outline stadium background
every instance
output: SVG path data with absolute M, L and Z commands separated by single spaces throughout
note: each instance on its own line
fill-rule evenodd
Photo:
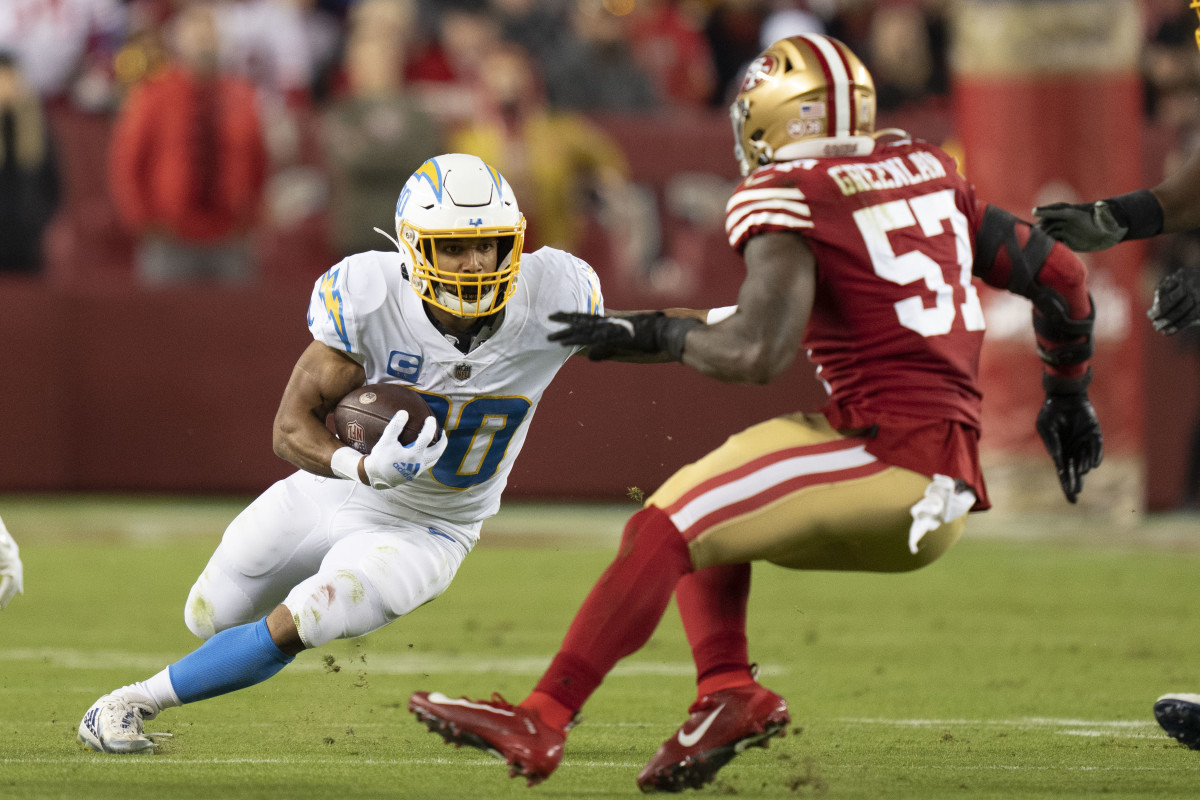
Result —
M 266 216 L 255 238 L 262 269 L 255 286 L 233 289 L 196 285 L 149 289 L 138 285 L 130 268 L 133 239 L 117 225 L 106 181 L 106 153 L 115 107 L 92 108 L 69 100 L 46 103 L 64 179 L 64 200 L 45 237 L 46 265 L 37 276 L 0 274 L 0 363 L 8 421 L 0 430 L 0 492 L 132 492 L 252 494 L 290 471 L 270 450 L 270 427 L 279 393 L 308 338 L 302 318 L 313 279 L 335 261 L 328 243 L 328 209 L 316 201 Z M 944 24 L 949 86 L 922 91 L 881 111 L 879 127 L 900 126 L 955 153 L 982 196 L 1021 214 L 1041 200 L 1100 197 L 1155 183 L 1187 144 L 1188 123 L 1151 114 L 1147 54 L 1161 46 L 1160 27 L 1187 10 L 1183 2 L 1141 4 L 1124 0 L 1061 0 L 1057 2 L 828 2 L 807 4 L 808 11 L 864 17 L 904 8 Z M 651 368 L 571 363 L 547 395 L 510 484 L 508 499 L 620 501 L 634 488 L 653 488 L 670 472 L 752 421 L 819 402 L 820 391 L 805 364 L 764 389 L 716 385 L 677 365 Z M 599 214 L 589 217 L 577 252 L 597 267 L 611 308 L 724 305 L 734 301 L 741 265 L 724 243 L 721 209 L 736 177 L 726 112 L 716 103 L 665 103 L 651 114 L 589 110 L 586 117 L 618 142 L 629 164 L 629 179 L 652 199 L 660 234 L 630 265 Z M 1088 259 L 1100 313 L 1093 396 L 1106 431 L 1106 462 L 1089 480 L 1080 504 L 1115 519 L 1181 507 L 1200 386 L 1192 338 L 1164 339 L 1142 318 L 1167 245 L 1135 243 Z M 985 455 L 996 507 L 1009 510 L 1063 509 L 1063 501 L 1032 424 L 1041 396 L 1027 304 L 986 292 L 990 339 L 985 356 Z M 288 107 L 299 138 L 297 157 L 273 178 L 304 177 L 319 186 L 324 167 L 317 143 L 318 101 Z M 774 9 L 773 3 L 640 3 L 691 11 L 704 23 L 728 5 Z M 637 14 L 639 2 L 601 3 L 602 13 L 623 17 Z M 1190 38 L 1180 52 L 1200 63 Z

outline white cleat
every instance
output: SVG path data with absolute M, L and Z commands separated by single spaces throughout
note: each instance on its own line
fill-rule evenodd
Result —
M 85 713 L 78 730 L 78 741 L 92 751 L 117 754 L 152 752 L 156 745 L 155 740 L 143 732 L 144 721 L 153 719 L 157 712 L 149 699 L 129 691 L 127 688 L 102 696 Z

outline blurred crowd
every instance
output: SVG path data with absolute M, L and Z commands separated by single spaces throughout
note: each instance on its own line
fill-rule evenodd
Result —
M 800 32 L 826 32 L 843 39 L 863 55 L 876 76 L 884 109 L 947 94 L 945 0 L 454 0 L 3 0 L 0 11 L 0 270 L 36 272 L 45 266 L 45 231 L 61 202 L 63 177 L 55 124 L 63 115 L 91 115 L 112 121 L 103 174 L 119 226 L 136 244 L 131 256 L 138 280 L 150 285 L 184 281 L 248 283 L 258 279 L 255 232 L 320 217 L 331 257 L 387 245 L 372 228 L 392 229 L 391 210 L 398 187 L 427 156 L 453 149 L 475 153 L 497 166 L 515 187 L 530 224 L 530 245 L 576 246 L 590 219 L 624 228 L 620 238 L 637 241 L 638 210 L 647 204 L 630 182 L 623 150 L 592 121 L 599 114 L 723 113 L 746 65 L 770 41 Z M 93 244 L 113 232 L 93 231 Z
M 654 237 L 644 229 L 647 198 L 639 196 L 621 148 L 594 121 L 600 115 L 723 114 L 749 61 L 778 37 L 818 31 L 841 38 L 863 57 L 876 79 L 881 112 L 946 100 L 951 0 L 3 0 L 0 4 L 0 271 L 39 272 L 46 258 L 45 232 L 63 203 L 63 147 L 54 125 L 65 113 L 107 120 L 103 182 L 121 232 L 136 244 L 131 256 L 137 278 L 148 285 L 185 281 L 254 282 L 262 259 L 254 239 L 265 228 L 296 227 L 319 217 L 319 238 L 331 257 L 388 246 L 372 229 L 391 230 L 394 196 L 407 176 L 429 155 L 452 150 L 471 151 L 497 166 L 513 184 L 530 223 L 530 244 L 573 248 L 593 220 L 616 227 L 623 242 Z M 1146 111 L 1174 129 L 1182 153 L 1200 133 L 1194 15 L 1181 0 L 1155 0 L 1147 5 Z M 87 240 L 113 235 L 93 219 Z

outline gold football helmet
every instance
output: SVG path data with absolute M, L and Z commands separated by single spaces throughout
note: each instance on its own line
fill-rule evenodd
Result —
M 868 154 L 874 146 L 876 102 L 874 82 L 862 61 L 842 41 L 823 35 L 807 34 L 781 39 L 770 46 L 750 64 L 730 110 L 735 136 L 735 157 L 744 176 L 766 163 L 809 157 L 826 157 Z

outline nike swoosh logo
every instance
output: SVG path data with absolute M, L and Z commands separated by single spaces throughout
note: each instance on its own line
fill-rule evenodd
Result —
M 696 744 L 704 735 L 723 709 L 725 704 L 722 704 L 710 713 L 693 732 L 686 735 L 682 729 L 678 733 L 677 738 L 680 744 L 686 747 L 690 747 Z
M 492 706 L 479 703 L 472 702 L 463 698 L 451 698 L 440 692 L 433 692 L 428 695 L 429 701 L 440 705 L 455 705 L 480 710 L 486 711 L 506 716 L 515 716 L 514 712 L 496 708 Z

